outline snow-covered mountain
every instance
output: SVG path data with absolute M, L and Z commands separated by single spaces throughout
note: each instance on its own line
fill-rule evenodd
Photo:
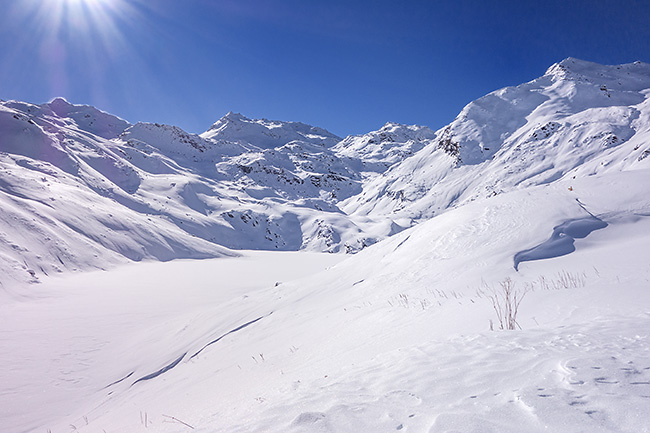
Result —
M 227 249 L 300 250 L 354 252 L 454 207 L 512 190 L 605 172 L 648 166 L 650 127 L 650 65 L 638 62 L 617 66 L 604 66 L 570 58 L 550 67 L 542 77 L 519 86 L 504 88 L 468 104 L 451 124 L 434 133 L 428 127 L 388 123 L 376 132 L 340 139 L 326 130 L 295 122 L 250 119 L 230 112 L 201 135 L 190 134 L 174 126 L 128 122 L 88 106 L 73 105 L 59 98 L 42 106 L 12 101 L 0 103 L 0 176 L 2 211 L 0 259 L 9 276 L 33 279 L 68 269 L 89 269 L 127 260 L 209 257 L 232 253 Z
M 427 127 L 415 125 L 404 125 L 388 122 L 380 130 L 357 136 L 348 136 L 337 144 L 334 149 L 337 154 L 359 161 L 362 165 L 357 169 L 362 172 L 371 172 L 382 173 L 391 166 L 411 156 L 433 141 L 435 137 L 435 133 Z
M 361 192 L 364 180 L 420 149 L 434 137 L 429 128 L 389 124 L 376 133 L 342 140 L 325 130 L 300 123 L 250 119 L 230 112 L 199 136 L 168 125 L 141 123 L 132 124 L 91 107 L 71 105 L 60 98 L 47 104 L 37 105 L 11 101 L 0 104 L 0 158 L 2 166 L 3 237 L 2 260 L 7 273 L 32 279 L 69 269 L 90 269 L 128 260 L 211 257 L 226 254 L 222 246 L 234 249 L 304 250 L 355 252 L 391 233 L 390 224 L 376 224 L 367 228 L 353 221 L 337 204 Z
M 205 132 L 201 136 L 209 140 L 218 141 L 238 142 L 246 144 L 251 144 L 262 149 L 278 147 L 292 141 L 302 141 L 326 147 L 330 147 L 339 142 L 340 138 L 324 129 L 297 122 L 275 121 L 264 119 L 250 119 L 238 113 L 229 112 L 215 123 Z
M 339 432 L 384 431 L 536 433 L 574 431 L 633 433 L 648 432 L 650 385 L 650 266 L 647 252 L 650 245 L 650 65 L 639 63 L 609 67 L 568 58 L 529 83 L 496 91 L 468 105 L 454 122 L 434 133 L 426 127 L 387 124 L 378 131 L 339 140 L 323 130 L 288 122 L 249 119 L 230 113 L 203 135 L 190 134 L 171 125 L 131 124 L 95 109 L 58 100 L 40 106 L 9 101 L 0 103 L 0 341 L 0 418 L 4 430 L 18 433 L 45 432 Z M 355 255 L 295 253 L 288 250 L 359 252 Z M 217 260 L 156 261 L 213 257 Z M 113 265 L 148 259 L 149 263 Z
M 415 222 L 429 218 L 453 206 L 487 198 L 510 190 L 551 183 L 564 178 L 581 177 L 603 172 L 624 170 L 647 165 L 643 160 L 650 155 L 649 135 L 650 127 L 650 65 L 639 62 L 615 66 L 605 66 L 569 58 L 550 67 L 542 77 L 521 85 L 497 90 L 467 105 L 452 123 L 436 131 L 436 142 L 399 164 L 395 164 L 382 176 L 365 185 L 363 193 L 346 201 L 341 207 L 346 213 L 376 218 L 389 217 L 400 221 Z

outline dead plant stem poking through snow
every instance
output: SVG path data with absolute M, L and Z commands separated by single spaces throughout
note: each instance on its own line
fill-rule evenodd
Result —
M 499 323 L 499 329 L 504 330 L 514 330 L 521 327 L 517 321 L 517 316 L 520 304 L 529 289 L 520 289 L 516 288 L 516 283 L 509 278 L 507 278 L 500 283 L 500 288 L 495 288 L 491 286 L 486 286 L 488 294 L 488 298 L 491 302 Z M 490 320 L 490 330 L 494 330 L 493 322 Z

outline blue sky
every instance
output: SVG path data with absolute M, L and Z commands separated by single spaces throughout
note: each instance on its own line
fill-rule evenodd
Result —
M 551 64 L 570 56 L 605 64 L 627 63 L 637 60 L 650 62 L 650 2 L 630 0 L 458 1 L 160 0 L 0 0 L 0 98 L 42 103 L 61 95 L 73 103 L 90 104 L 133 122 L 142 121 L 173 124 L 198 134 L 231 109 L 250 117 L 300 121 L 325 128 L 341 136 L 376 130 L 387 121 L 427 125 L 436 129 L 453 120 L 464 105 L 489 92 L 508 85 L 516 85 L 542 75 Z

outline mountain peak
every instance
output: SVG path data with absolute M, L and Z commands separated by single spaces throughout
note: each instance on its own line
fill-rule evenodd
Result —
M 245 116 L 240 113 L 232 112 L 234 111 L 230 111 L 219 120 L 224 120 L 224 119 L 233 121 L 237 121 L 250 120 L 252 120 Z
M 73 104 L 62 97 L 57 97 L 47 103 L 40 106 L 44 108 L 49 108 L 57 117 L 73 119 L 77 126 L 81 129 L 107 139 L 115 138 L 129 126 L 128 122 L 116 116 L 107 113 L 89 105 L 82 105 Z
M 223 140 L 233 142 L 245 142 L 261 148 L 269 148 L 278 147 L 293 141 L 301 141 L 330 147 L 339 142 L 341 138 L 324 129 L 298 122 L 270 120 L 266 119 L 252 119 L 235 112 L 230 111 L 210 127 L 208 131 L 200 135 L 204 138 L 210 140 Z
M 572 57 L 569 57 L 561 61 L 550 66 L 544 75 L 557 79 L 570 79 L 583 74 L 604 67 L 596 63 L 586 61 Z
M 566 58 L 559 62 L 559 64 L 569 68 L 573 68 L 578 67 L 578 68 L 591 67 L 598 67 L 603 66 L 597 63 L 584 60 L 569 56 L 571 57 Z
M 636 75 L 643 75 L 645 79 L 650 72 L 650 64 L 639 61 L 631 63 L 616 65 L 604 65 L 597 63 L 583 60 L 572 57 L 568 57 L 560 62 L 554 64 L 546 71 L 545 75 L 556 80 L 599 81 L 603 81 L 608 79 L 619 80 L 621 76 Z
M 400 126 L 401 124 L 394 122 L 388 121 L 382 126 L 381 130 L 388 129 L 392 128 L 396 126 Z
M 245 116 L 240 113 L 230 111 L 223 116 L 213 124 L 211 126 L 206 133 L 212 131 L 217 132 L 221 131 L 228 125 L 233 123 L 250 122 L 253 120 Z
M 412 125 L 403 124 L 389 121 L 384 124 L 378 131 L 372 132 L 369 134 L 377 134 L 388 133 L 399 134 L 401 139 L 414 139 L 419 140 L 417 137 L 428 138 L 434 138 L 434 132 L 429 127 L 414 124 Z
M 64 98 L 62 97 L 57 97 L 53 99 L 48 103 L 51 106 L 64 106 L 68 107 L 74 105 L 70 103 Z
M 50 109 L 58 116 L 63 117 L 67 117 L 71 111 L 79 111 L 78 108 L 90 108 L 92 107 L 80 105 L 78 106 L 69 102 L 65 98 L 61 97 L 56 97 L 49 102 L 43 105 Z

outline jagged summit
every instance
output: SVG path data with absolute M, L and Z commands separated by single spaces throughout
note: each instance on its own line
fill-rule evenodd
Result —
M 73 107 L 74 105 L 69 102 L 63 97 L 54 97 L 48 104 L 49 106 L 53 108 L 54 112 L 56 107 L 60 107 L 64 108 Z
M 579 59 L 573 57 L 569 57 L 559 62 L 555 63 L 548 68 L 545 75 L 556 75 L 554 74 L 562 75 L 563 73 L 572 72 L 580 73 L 582 71 L 587 71 L 596 69 L 602 67 L 602 65 L 592 62 Z
M 230 111 L 225 115 L 221 118 L 221 119 L 211 126 L 210 130 L 219 128 L 220 121 L 221 121 L 225 120 L 234 122 L 251 121 L 251 119 L 245 116 L 240 113 L 232 112 L 234 111 Z

